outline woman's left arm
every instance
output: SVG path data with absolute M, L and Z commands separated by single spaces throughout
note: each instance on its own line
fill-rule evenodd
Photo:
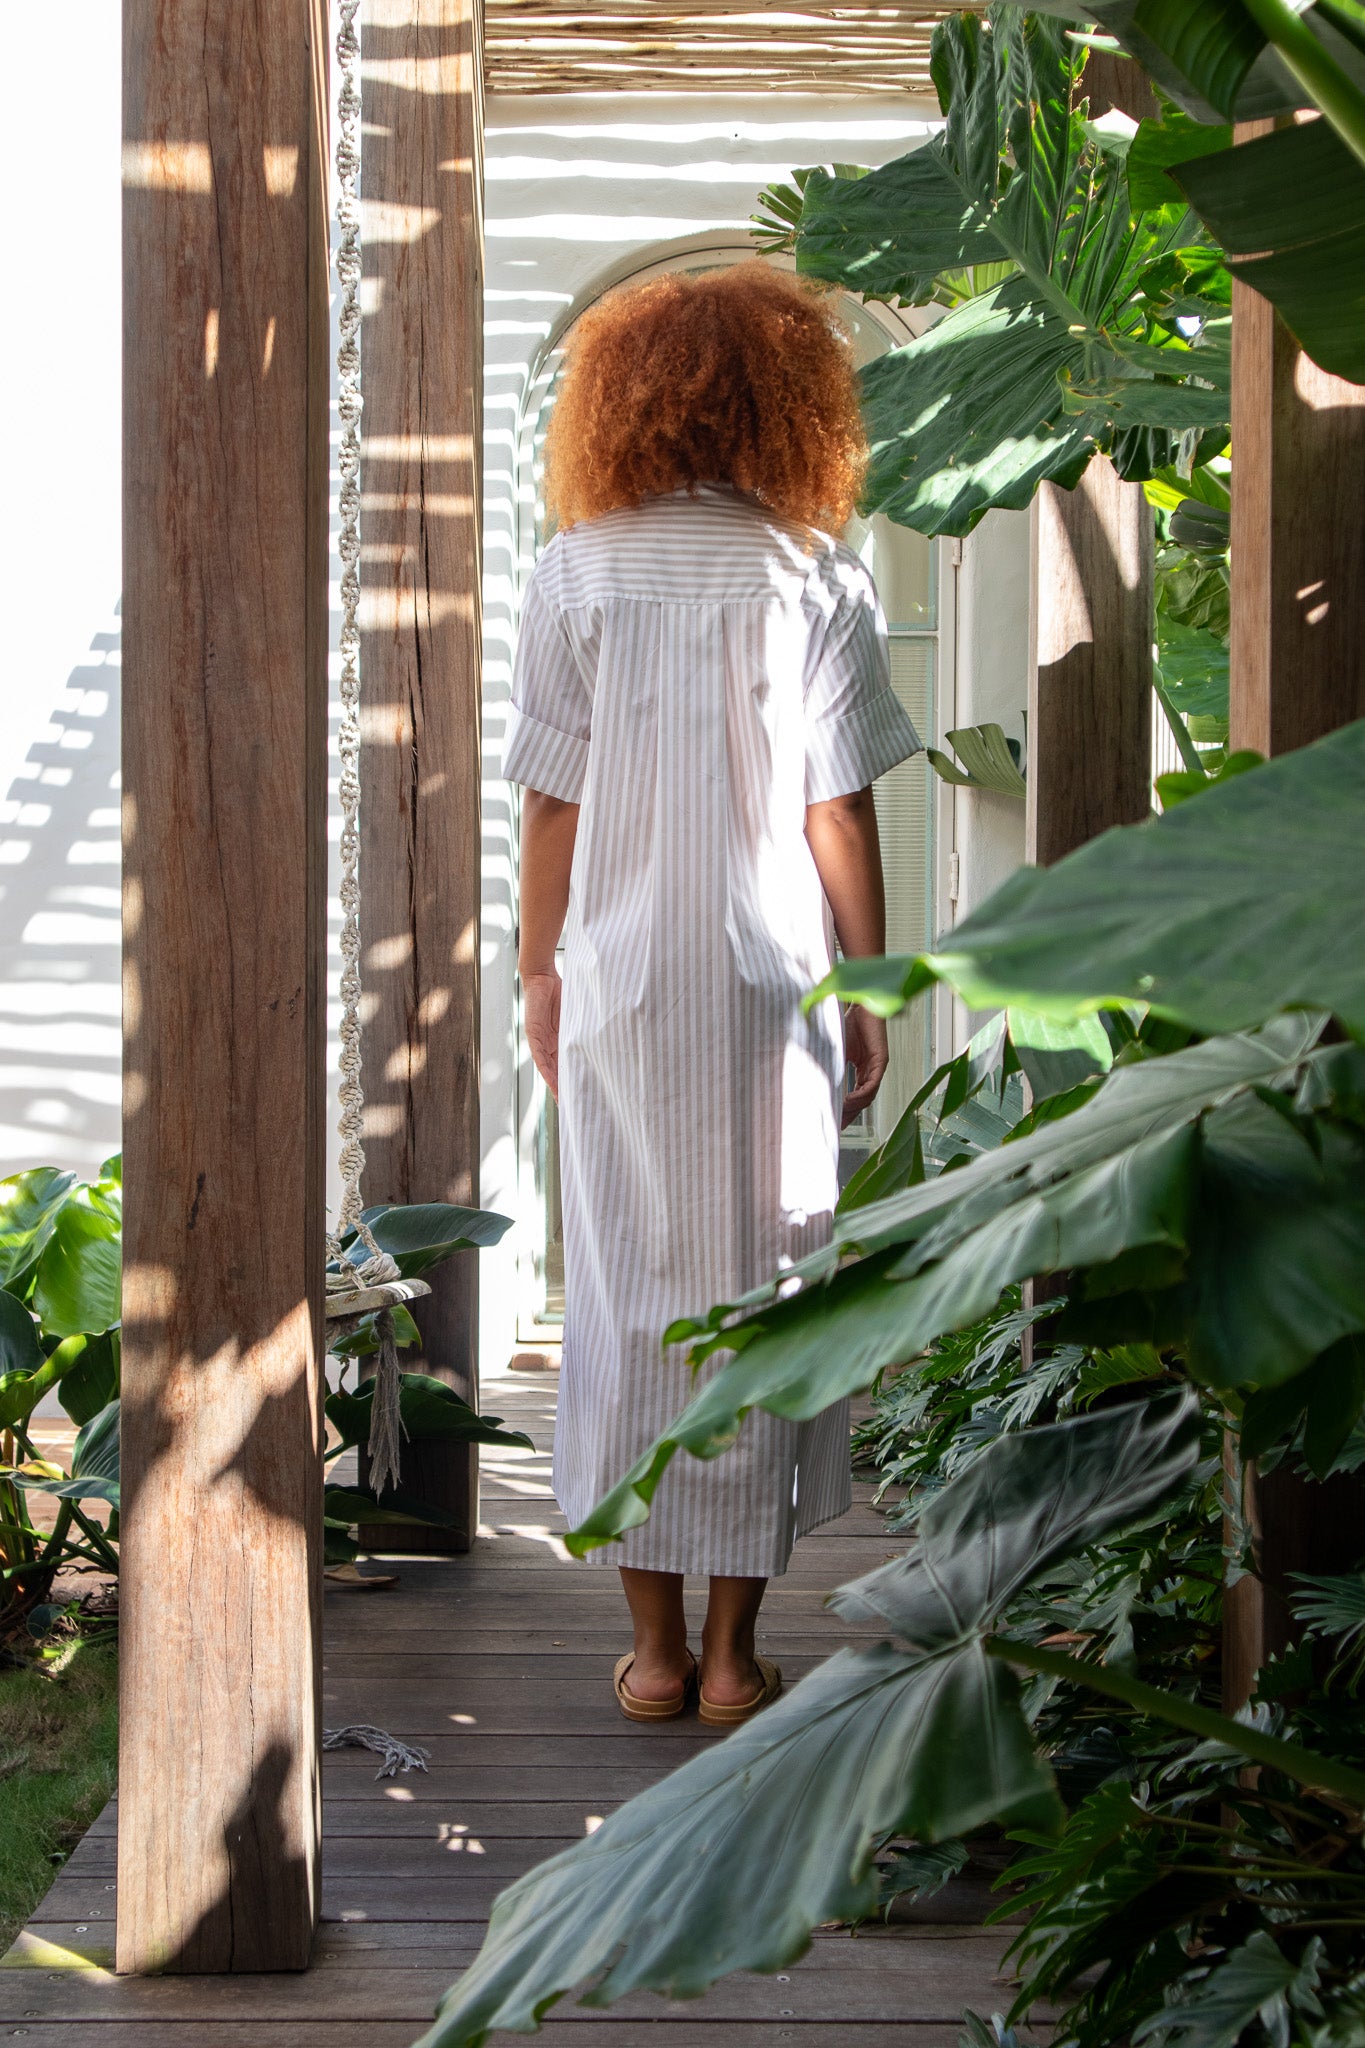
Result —
M 555 957 L 567 914 L 570 880 L 580 806 L 528 788 L 523 792 L 520 848 L 519 971 L 523 986 L 526 1036 L 533 1060 L 552 1095 L 558 1100 L 558 1047 L 561 985 Z
M 843 957 L 851 960 L 880 955 L 885 952 L 885 892 L 874 799 L 870 786 L 836 798 L 810 803 L 806 811 L 806 835 L 832 915 Z M 854 1004 L 845 1013 L 846 1053 L 855 1071 L 855 1083 L 844 1100 L 843 1123 L 847 1126 L 874 1098 L 885 1074 L 889 1059 L 886 1022 Z

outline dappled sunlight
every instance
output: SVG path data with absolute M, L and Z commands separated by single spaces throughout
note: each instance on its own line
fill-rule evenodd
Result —
M 117 619 L 94 638 L 88 658 L 74 671 L 0 801 L 0 1176 L 55 1159 L 78 1168 L 96 1167 L 120 1145 L 120 962 L 119 738 L 120 631 Z

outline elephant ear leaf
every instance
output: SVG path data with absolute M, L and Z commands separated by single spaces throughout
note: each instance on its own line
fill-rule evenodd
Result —
M 400 1415 L 404 1436 L 414 1441 L 464 1441 L 513 1448 L 534 1449 L 532 1439 L 522 1432 L 506 1428 L 499 1417 L 479 1414 L 446 1383 L 423 1373 L 400 1374 Z M 373 1403 L 373 1380 L 368 1380 L 354 1392 L 338 1391 L 328 1397 L 325 1406 L 326 1417 L 339 1434 L 341 1450 L 368 1441 Z
M 8 1288 L 30 1276 L 32 1268 L 51 1235 L 57 1215 L 76 1182 L 76 1174 L 51 1168 L 37 1168 L 0 1181 L 0 1285 Z
M 990 1624 L 1039 1569 L 1090 1544 L 1172 1494 L 1193 1470 L 1199 1455 L 1200 1422 L 1198 1396 L 1185 1390 L 1003 1438 L 962 1479 L 931 1501 L 918 1522 L 919 1541 L 911 1552 L 831 1595 L 831 1605 L 849 1620 L 888 1624 L 898 1636 L 924 1649 L 960 1639 L 965 1631 Z M 1039 1486 L 1040 1458 L 1053 1460 L 1052 1484 Z
M 1325 119 L 1291 126 L 1213 154 L 1204 154 L 1172 166 L 1171 175 L 1225 248 L 1231 272 L 1272 302 L 1315 363 L 1352 383 L 1365 381 L 1365 323 L 1360 281 L 1365 259 L 1365 168 Z
M 33 1293 L 33 1305 L 47 1331 L 61 1337 L 103 1333 L 119 1321 L 121 1300 L 121 1219 L 116 1189 L 111 1185 L 78 1188 L 61 1204 L 39 1258 Z
M 0 1380 L 11 1374 L 28 1375 L 36 1371 L 43 1365 L 43 1353 L 33 1316 L 23 1302 L 7 1290 L 0 1289 Z
M 865 366 L 861 391 L 872 454 L 864 506 L 926 534 L 969 532 L 989 508 L 1026 506 L 1044 479 L 1072 488 L 1097 451 L 1112 452 L 1124 475 L 1144 476 L 1175 457 L 1177 433 L 1190 425 L 1220 433 L 1228 417 L 1228 366 L 1217 349 L 1187 346 L 1186 334 L 1147 294 L 1150 279 L 1192 253 L 1202 237 L 1181 196 L 1133 215 L 1122 150 L 1084 118 L 1084 52 L 1057 22 L 1002 6 L 985 23 L 957 14 L 935 29 L 931 65 L 946 119 L 942 132 L 905 156 L 855 181 L 813 175 L 805 186 L 796 242 L 798 269 L 867 296 L 919 303 L 943 296 L 947 279 L 995 265 L 999 281 L 959 303 L 925 334 Z M 1180 309 L 1200 320 L 1209 310 L 1191 300 Z
M 365 1220 L 378 1246 L 394 1258 L 403 1278 L 415 1278 L 459 1251 L 485 1248 L 498 1243 L 511 1225 L 511 1219 L 492 1212 L 441 1203 L 407 1205 L 378 1205 L 364 1211 Z M 346 1247 L 346 1254 L 361 1264 L 368 1255 L 358 1239 L 353 1238 Z
M 1000 1441 L 939 1497 L 932 1565 L 910 1573 L 905 1611 L 932 1643 L 908 1652 L 886 1643 L 837 1653 L 759 1717 L 611 1815 L 593 1835 L 529 1873 L 496 1901 L 483 1951 L 448 1998 L 419 2048 L 476 2048 L 495 2030 L 527 2031 L 565 1993 L 587 1982 L 583 2004 L 600 2007 L 635 1989 L 691 1997 L 736 1969 L 776 1971 L 800 1956 L 815 1925 L 866 1915 L 875 1900 L 874 1846 L 894 1831 L 939 1843 L 993 1819 L 1048 1829 L 1061 1814 L 1048 1768 L 1033 1746 L 1012 1674 L 985 1646 L 992 1612 L 1044 1565 L 1171 1494 L 1197 1457 L 1197 1401 L 1183 1393 Z M 845 1590 L 846 1603 L 880 1618 L 883 1572 Z M 941 1596 L 928 1583 L 960 1537 L 969 1557 Z
M 10 1474 L 23 1487 L 71 1500 L 98 1499 L 118 1510 L 120 1503 L 120 1405 L 115 1399 L 79 1431 L 75 1441 L 70 1476 L 45 1461 L 34 1461 Z

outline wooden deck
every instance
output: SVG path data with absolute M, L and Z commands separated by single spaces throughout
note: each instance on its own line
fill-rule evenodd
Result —
M 323 1919 L 312 1970 L 301 1976 L 118 1978 L 112 1974 L 115 1822 L 111 1806 L 84 1838 L 5 1961 L 0 1981 L 0 2040 L 22 2036 L 28 2048 L 403 2048 L 429 2024 L 437 1998 L 477 1950 L 491 1900 L 503 1886 L 714 1737 L 692 1719 L 663 1730 L 630 1725 L 618 1715 L 609 1688 L 610 1664 L 628 1639 L 617 1577 L 568 1562 L 556 1538 L 563 1525 L 547 1486 L 555 1375 L 528 1373 L 495 1384 L 485 1404 L 534 1436 L 538 1453 L 485 1453 L 482 1536 L 472 1557 L 403 1562 L 399 1587 L 384 1593 L 328 1587 L 326 1723 L 373 1722 L 432 1750 L 430 1770 L 376 1783 L 376 1759 L 361 1752 L 331 1753 L 326 1761 Z M 807 1956 L 781 1976 L 735 1976 L 692 2003 L 634 1995 L 604 2013 L 561 2003 L 546 2024 L 611 2048 L 661 2041 L 669 2048 L 908 2048 L 956 2048 L 962 2009 L 1004 2010 L 1010 1991 L 998 1975 L 1003 1933 L 960 1922 L 981 1908 L 980 1890 L 959 1883 L 912 1924 L 817 1936 Z M 847 1635 L 820 1604 L 829 1587 L 882 1561 L 892 1546 L 863 1486 L 851 1514 L 797 1547 L 795 1569 L 769 1591 L 761 1645 L 794 1679 Z

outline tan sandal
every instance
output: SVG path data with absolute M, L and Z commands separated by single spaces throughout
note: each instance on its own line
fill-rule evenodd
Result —
M 685 1711 L 697 1676 L 696 1660 L 688 1650 L 689 1671 L 682 1690 L 678 1695 L 660 1700 L 644 1700 L 631 1693 L 624 1681 L 635 1660 L 634 1652 L 627 1653 L 619 1659 L 614 1669 L 613 1687 L 620 1710 L 626 1718 L 639 1722 L 654 1722 L 676 1718 Z
M 761 1690 L 752 1700 L 735 1704 L 723 1704 L 708 1702 L 699 1678 L 698 1716 L 701 1722 L 710 1726 L 735 1726 L 744 1723 L 772 1703 L 781 1691 L 783 1682 L 780 1667 L 762 1656 L 756 1656 L 754 1660 L 763 1682 Z

